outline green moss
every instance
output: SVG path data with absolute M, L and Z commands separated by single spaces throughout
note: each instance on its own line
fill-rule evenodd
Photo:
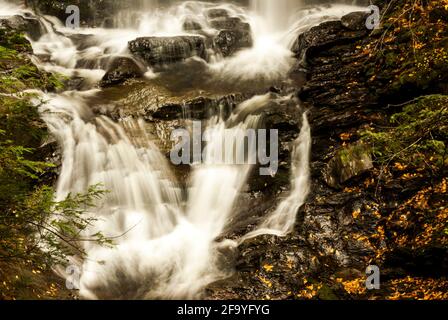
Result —
M 27 56 L 32 53 L 31 45 L 22 33 L 9 29 L 0 29 L 0 69 L 2 76 L 0 79 L 0 93 L 14 93 L 33 88 L 50 91 L 62 89 L 64 77 L 56 74 L 49 74 L 38 69 Z
M 333 301 L 335 300 L 339 300 L 338 296 L 334 293 L 334 292 L 328 285 L 324 284 L 323 284 L 321 288 L 319 289 L 318 294 L 318 298 L 321 300 L 329 300 Z
M 448 128 L 448 96 L 444 95 L 428 95 L 420 98 L 414 102 L 405 106 L 402 111 L 392 115 L 389 120 L 392 128 L 385 130 L 369 130 L 362 132 L 362 140 L 372 146 L 377 161 L 384 163 L 388 163 L 392 161 L 400 161 L 404 164 L 419 167 L 424 167 L 429 166 L 433 170 L 439 170 L 448 164 L 447 154 Z
M 437 10 L 436 2 L 428 3 L 421 3 L 418 10 L 411 10 L 412 3 L 408 0 L 396 0 L 393 7 L 389 6 L 383 17 L 383 27 L 371 37 L 377 38 L 369 43 L 371 52 L 370 57 L 370 62 L 365 68 L 365 74 L 370 77 L 372 84 L 380 88 L 381 94 L 399 102 L 409 97 L 415 97 L 421 95 L 439 93 L 448 94 L 448 87 L 443 84 L 448 83 L 448 21 L 434 21 L 431 17 L 432 11 Z M 438 9 L 446 10 L 443 6 Z
M 28 52 L 28 53 L 32 52 L 32 48 L 30 42 L 26 38 L 24 34 L 11 29 L 3 28 L 0 31 L 0 46 L 8 48 L 9 50 L 13 50 L 17 53 L 18 52 Z
M 345 166 L 349 165 L 352 159 L 361 159 L 366 153 L 370 153 L 369 147 L 363 144 L 359 143 L 360 144 L 354 144 L 344 148 L 338 151 L 338 156 L 340 160 L 342 165 Z
M 38 89 L 55 87 L 60 85 L 56 77 L 42 72 L 31 62 L 27 55 L 30 44 L 22 34 L 9 29 L 0 29 L 0 33 L 5 37 L 0 40 L 0 71 L 2 75 L 0 79 L 0 97 L 0 128 L 4 133 L 2 134 L 1 141 L 10 140 L 13 144 L 27 148 L 38 148 L 47 132 L 44 124 L 41 120 L 36 106 L 29 102 L 35 96 L 22 93 L 28 89 Z M 26 48 L 26 52 L 21 51 Z

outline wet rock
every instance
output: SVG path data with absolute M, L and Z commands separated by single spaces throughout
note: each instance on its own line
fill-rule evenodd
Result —
M 293 45 L 292 50 L 300 60 L 307 55 L 309 57 L 324 51 L 328 48 L 352 42 L 367 35 L 369 29 L 353 31 L 345 27 L 344 26 L 341 21 L 328 21 L 316 27 L 311 28 L 308 32 L 301 34 Z
M 242 20 L 241 18 L 237 17 L 220 16 L 220 17 L 210 20 L 209 23 L 211 27 L 219 31 L 213 39 L 213 42 L 216 49 L 221 52 L 224 57 L 230 56 L 242 49 L 252 47 L 253 43 L 253 38 L 250 25 Z
M 147 117 L 160 120 L 172 120 L 185 118 L 195 120 L 204 120 L 208 119 L 212 116 L 221 114 L 224 118 L 228 118 L 236 105 L 244 100 L 243 95 L 238 94 L 234 95 L 228 95 L 220 98 L 198 97 L 183 101 L 180 103 L 167 103 L 162 105 L 154 112 L 148 111 Z
M 111 110 L 107 111 L 108 116 L 117 121 L 126 118 L 142 118 L 150 122 L 173 121 L 182 121 L 183 119 L 200 120 L 204 120 L 213 115 L 219 115 L 227 119 L 235 107 L 243 101 L 249 98 L 248 95 L 239 93 L 227 94 L 216 94 L 208 92 L 195 90 L 182 92 L 173 92 L 164 86 L 153 82 L 149 82 L 138 79 L 128 81 L 123 85 L 119 87 L 112 86 L 104 89 L 92 104 L 109 105 Z
M 298 57 L 303 57 L 308 49 L 315 47 L 329 45 L 339 40 L 338 34 L 343 28 L 341 21 L 331 21 L 322 24 L 316 27 L 311 28 L 308 32 L 301 34 L 293 45 L 292 50 L 296 55 Z
M 225 9 L 219 8 L 215 8 L 207 10 L 206 15 L 209 19 L 213 19 L 218 18 L 227 17 L 229 16 L 229 12 Z
M 264 176 L 260 175 L 260 165 L 256 165 L 249 179 L 248 185 L 249 191 L 268 191 L 273 194 L 278 194 L 290 188 L 291 156 L 294 141 L 298 138 L 302 122 L 302 116 L 296 100 L 292 98 L 288 99 L 275 99 L 275 97 L 280 97 L 275 94 L 271 94 L 272 100 L 262 108 L 249 113 L 253 115 L 261 115 L 261 119 L 260 129 L 266 129 L 268 133 L 271 130 L 276 130 L 278 137 L 278 145 L 272 146 L 268 136 L 267 145 L 267 151 L 274 147 L 278 150 L 277 171 L 268 176 Z M 243 110 L 240 114 L 241 118 L 248 116 Z M 242 119 L 231 119 L 237 123 Z
M 307 78 L 305 84 L 299 91 L 300 100 L 315 106 L 310 114 L 310 119 L 313 129 L 313 135 L 319 134 L 331 136 L 344 128 L 352 128 L 370 121 L 375 115 L 374 109 L 378 102 L 379 93 L 367 84 L 367 77 L 359 66 L 363 64 L 365 57 L 360 56 L 356 43 L 359 39 L 367 36 L 368 29 L 355 31 L 347 28 L 347 20 L 344 24 L 340 21 L 330 21 L 313 28 L 299 37 L 293 48 L 298 60 L 291 72 L 296 82 L 303 82 L 303 73 L 307 72 Z M 356 15 L 349 15 L 344 19 L 352 21 L 362 13 L 356 13 Z
M 250 24 L 243 22 L 240 18 L 236 17 L 229 17 L 227 18 L 221 18 L 215 19 L 210 21 L 210 25 L 215 29 L 222 30 L 243 30 L 250 31 Z
M 376 229 L 379 225 L 382 218 L 375 213 L 375 204 L 371 202 L 366 194 L 360 192 L 350 193 L 339 191 L 331 191 L 324 185 L 313 183 L 313 193 L 307 203 L 301 210 L 297 227 L 297 232 L 304 237 L 310 251 L 320 257 L 319 261 L 324 262 L 325 267 L 321 265 L 319 272 L 323 273 L 328 267 L 333 275 L 339 269 L 354 268 L 365 269 L 369 256 L 373 254 L 375 249 L 367 239 L 376 233 Z M 378 243 L 378 246 L 384 247 L 385 243 Z
M 353 12 L 342 17 L 341 22 L 344 27 L 350 30 L 356 31 L 366 29 L 366 23 L 367 19 L 370 15 L 370 13 L 360 11 L 362 12 Z
M 188 31 L 200 31 L 203 29 L 201 24 L 197 21 L 193 19 L 189 18 L 183 24 L 183 30 Z
M 40 21 L 37 18 L 30 15 L 22 16 L 17 15 L 3 19 L 0 19 L 0 26 L 9 28 L 17 31 L 26 33 L 32 40 L 37 41 L 44 33 L 44 28 Z
M 220 51 L 225 58 L 232 55 L 241 49 L 248 48 L 252 47 L 253 43 L 252 35 L 250 31 L 244 30 L 222 30 L 217 35 L 214 40 L 215 45 Z
M 307 71 L 300 60 L 296 60 L 293 66 L 289 72 L 288 76 L 293 80 L 297 87 L 301 88 L 306 82 L 307 78 Z
M 76 90 L 80 90 L 86 87 L 86 82 L 84 78 L 80 77 L 73 77 L 64 81 L 64 87 L 67 91 Z
M 129 48 L 132 54 L 141 59 L 151 66 L 157 66 L 179 62 L 191 57 L 196 56 L 205 60 L 207 57 L 204 37 L 198 36 L 177 36 L 175 37 L 143 37 L 129 42 Z
M 116 57 L 111 62 L 106 73 L 101 81 L 100 85 L 103 87 L 120 84 L 128 79 L 141 77 L 143 73 L 140 65 L 133 59 L 129 57 Z
M 373 168 L 373 164 L 370 150 L 365 145 L 357 144 L 339 150 L 327 165 L 324 174 L 324 178 L 327 184 L 332 187 L 337 188 L 341 187 L 342 184 L 354 177 L 358 176 L 367 171 Z
M 95 35 L 87 34 L 72 34 L 67 36 L 73 43 L 76 47 L 77 49 L 81 51 L 87 49 L 96 45 L 100 42 Z

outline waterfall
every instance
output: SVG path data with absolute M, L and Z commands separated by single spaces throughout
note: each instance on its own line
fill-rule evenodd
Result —
M 219 240 L 231 220 L 236 218 L 234 210 L 252 169 L 253 164 L 233 165 L 219 163 L 220 149 L 235 150 L 241 131 L 259 128 L 262 120 L 257 112 L 278 98 L 270 94 L 255 96 L 240 104 L 229 121 L 216 116 L 205 122 L 208 136 L 203 162 L 194 164 L 187 188 L 183 190 L 172 171 L 172 165 L 156 144 L 142 119 L 128 119 L 118 122 L 93 112 L 90 103 L 100 92 L 96 85 L 106 71 L 102 61 L 127 53 L 127 42 L 141 36 L 163 36 L 186 34 L 181 27 L 186 17 L 195 16 L 201 24 L 206 24 L 204 17 L 206 10 L 217 7 L 227 9 L 231 15 L 241 17 L 252 25 L 255 38 L 254 47 L 242 51 L 231 57 L 212 59 L 209 63 L 202 62 L 207 80 L 219 83 L 253 83 L 261 78 L 270 83 L 283 79 L 295 61 L 284 38 L 291 39 L 324 20 L 335 18 L 353 10 L 351 6 L 302 11 L 295 25 L 287 21 L 301 6 L 302 1 L 278 0 L 251 0 L 251 7 L 256 16 L 235 5 L 188 1 L 161 8 L 161 1 L 140 1 L 133 14 L 122 12 L 116 17 L 114 30 L 101 28 L 72 30 L 65 27 L 54 18 L 46 17 L 42 21 L 48 31 L 39 41 L 31 42 L 36 56 L 49 57 L 43 61 L 35 57 L 34 62 L 43 70 L 61 73 L 69 77 L 83 77 L 88 82 L 86 91 L 68 91 L 60 93 L 40 93 L 37 105 L 51 133 L 56 139 L 62 151 L 62 165 L 57 184 L 57 200 L 62 200 L 70 193 L 85 192 L 89 186 L 101 183 L 108 192 L 87 215 L 97 219 L 96 223 L 82 234 L 87 237 L 99 231 L 115 240 L 114 248 L 104 247 L 92 242 L 83 243 L 87 255 L 84 259 L 74 256 L 70 261 L 82 269 L 80 295 L 88 299 L 120 299 L 197 298 L 208 284 L 230 275 L 234 271 L 223 262 L 228 254 L 246 239 L 263 234 L 285 235 L 292 231 L 299 208 L 303 205 L 310 190 L 309 160 L 311 147 L 310 127 L 305 112 L 299 137 L 293 144 L 290 193 L 261 221 L 257 229 L 235 241 Z M 0 14 L 23 12 L 16 7 L 0 4 Z M 74 43 L 73 36 L 89 39 L 81 48 Z M 92 68 L 86 62 L 93 61 Z M 64 270 L 59 270 L 64 277 Z
M 113 28 L 127 28 L 138 27 L 142 21 L 141 14 L 143 12 L 154 12 L 158 10 L 159 6 L 159 0 L 137 0 L 132 2 L 132 7 L 121 10 L 116 14 L 113 20 Z
M 268 0 L 250 0 L 250 6 L 253 11 L 257 14 L 263 18 L 263 22 L 265 25 L 266 29 L 272 32 L 284 32 L 288 30 L 292 24 L 290 20 L 294 17 L 294 13 L 303 5 L 303 0 L 278 0 L 274 1 Z
M 296 220 L 296 216 L 299 209 L 305 202 L 310 190 L 310 169 L 311 137 L 311 129 L 305 112 L 303 118 L 302 128 L 299 136 L 294 143 L 292 155 L 291 190 L 290 195 L 281 202 L 275 211 L 268 215 L 267 217 L 255 231 L 249 233 L 242 238 L 239 242 L 265 234 L 284 236 L 292 231 Z
M 47 101 L 41 110 L 44 120 L 64 151 L 63 163 L 57 187 L 58 200 L 62 200 L 68 193 L 82 192 L 92 185 L 101 183 L 110 191 L 91 215 L 99 220 L 97 224 L 86 232 L 86 236 L 100 231 L 105 232 L 105 236 L 114 238 L 116 246 L 112 249 L 89 243 L 84 247 L 88 255 L 82 266 L 81 295 L 89 299 L 132 298 L 192 298 L 207 284 L 222 277 L 225 273 L 217 264 L 220 247 L 232 246 L 233 242 L 216 244 L 214 240 L 221 234 L 228 221 L 237 198 L 250 170 L 251 165 L 222 165 L 216 162 L 216 156 L 221 149 L 221 141 L 230 145 L 224 150 L 233 150 L 238 142 L 239 133 L 250 128 L 256 129 L 259 124 L 260 116 L 248 116 L 244 122 L 229 128 L 223 120 L 211 119 L 209 125 L 211 139 L 203 164 L 197 166 L 194 171 L 185 212 L 179 187 L 171 175 L 168 161 L 151 142 L 151 137 L 144 137 L 142 141 L 147 141 L 146 146 L 136 147 L 125 133 L 122 126 L 105 117 L 99 117 L 92 121 L 86 121 L 93 116 L 84 100 L 96 92 L 89 91 L 84 93 L 70 92 L 60 95 L 46 95 L 41 97 Z M 269 95 L 260 98 L 256 97 L 246 102 L 247 107 L 258 109 L 269 102 Z M 135 127 L 141 132 L 146 132 L 138 122 Z M 139 287 L 143 278 L 146 286 Z

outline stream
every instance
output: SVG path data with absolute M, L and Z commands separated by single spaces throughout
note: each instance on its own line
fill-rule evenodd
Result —
M 86 257 L 71 256 L 71 263 L 81 269 L 79 295 L 85 299 L 192 299 L 200 297 L 207 286 L 232 274 L 234 269 L 228 258 L 245 240 L 265 234 L 284 236 L 293 230 L 298 210 L 305 202 L 310 190 L 310 175 L 311 131 L 307 116 L 294 94 L 275 94 L 257 89 L 288 82 L 288 72 L 296 61 L 290 49 L 299 34 L 324 21 L 335 19 L 356 10 L 355 6 L 343 4 L 308 6 L 297 0 L 251 0 L 248 6 L 234 4 L 191 1 L 138 1 L 133 10 L 119 11 L 108 28 L 68 28 L 54 16 L 39 17 L 46 33 L 32 44 L 34 52 L 33 62 L 42 70 L 59 73 L 70 79 L 82 79 L 82 87 L 56 93 L 39 92 L 40 113 L 61 150 L 61 166 L 56 185 L 57 200 L 63 200 L 69 194 L 85 192 L 90 186 L 100 184 L 109 191 L 88 214 L 99 220 L 82 234 L 87 237 L 98 232 L 114 239 L 114 247 L 105 247 L 92 242 L 83 243 Z M 172 67 L 161 69 L 146 65 L 142 86 L 164 87 L 173 96 L 196 92 L 223 96 L 239 90 L 250 96 L 228 112 L 213 112 L 201 123 L 210 136 L 201 162 L 190 164 L 187 175 L 179 175 L 160 143 L 160 137 L 142 116 L 112 118 L 108 112 L 97 112 L 113 100 L 110 89 L 98 86 L 115 57 L 132 57 L 127 44 L 140 37 L 192 36 L 192 32 L 185 31 L 184 22 L 192 17 L 208 35 L 216 32 L 207 17 L 207 11 L 220 9 L 250 25 L 254 44 L 226 57 L 208 46 L 205 59 L 191 57 Z M 249 163 L 236 165 L 220 163 L 218 157 L 222 148 L 237 153 L 241 131 L 263 129 L 262 110 L 273 104 L 282 106 L 285 102 L 295 108 L 300 124 L 297 128 L 297 136 L 291 143 L 289 186 L 273 203 L 272 208 L 252 226 L 247 226 L 244 232 L 227 238 L 229 225 L 239 219 L 240 210 L 235 209 L 247 187 L 247 183 L 257 166 Z M 24 14 L 27 10 L 1 2 L 0 15 Z M 175 125 L 191 130 L 195 122 L 185 114 Z M 62 276 L 67 276 L 61 267 L 56 270 Z M 126 97 L 125 88 L 116 94 Z M 218 110 L 228 107 L 220 103 Z

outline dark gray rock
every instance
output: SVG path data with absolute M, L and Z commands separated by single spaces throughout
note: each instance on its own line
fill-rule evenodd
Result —
M 156 110 L 152 112 L 148 112 L 146 116 L 152 119 L 163 120 L 175 120 L 184 118 L 196 120 L 205 120 L 210 118 L 211 116 L 221 114 L 219 113 L 224 112 L 223 117 L 227 118 L 231 113 L 238 103 L 244 101 L 244 96 L 240 94 L 233 94 L 218 98 L 200 97 L 187 100 L 182 103 L 169 103 L 163 104 Z
M 311 28 L 308 32 L 301 34 L 293 45 L 292 50 L 296 55 L 297 57 L 301 57 L 305 54 L 308 49 L 319 46 L 330 45 L 336 41 L 340 39 L 339 33 L 343 28 L 341 21 L 331 21 L 322 24 L 316 27 Z
M 196 56 L 205 60 L 207 57 L 204 37 L 198 36 L 177 36 L 175 37 L 143 37 L 129 42 L 129 48 L 132 54 L 141 59 L 151 66 L 165 65 L 182 61 L 188 58 Z
M 100 84 L 103 87 L 120 84 L 128 79 L 141 77 L 143 73 L 141 66 L 133 59 L 129 57 L 117 57 L 112 60 L 109 67 Z
M 229 17 L 229 13 L 226 9 L 218 8 L 215 8 L 207 10 L 206 15 L 209 19 L 212 19 L 225 17 Z
M 74 90 L 81 90 L 86 86 L 86 82 L 84 78 L 80 77 L 73 77 L 64 81 L 64 88 L 69 91 Z
M 225 58 L 234 54 L 241 49 L 248 48 L 252 47 L 253 43 L 252 33 L 247 30 L 236 30 L 221 30 L 215 38 L 214 41 L 215 46 L 216 46 Z
M 215 29 L 222 30 L 243 30 L 250 31 L 251 29 L 250 24 L 243 22 L 240 18 L 236 17 L 229 17 L 225 18 L 220 18 L 214 19 L 210 21 L 210 25 Z
M 339 150 L 333 158 L 329 162 L 324 172 L 324 179 L 328 185 L 334 188 L 339 188 L 345 182 L 373 168 L 373 164 L 370 150 L 367 146 L 360 144 L 356 144 Z
M 253 38 L 250 25 L 238 17 L 229 17 L 225 16 L 210 20 L 209 23 L 212 28 L 219 30 L 213 41 L 215 48 L 225 57 L 230 56 L 242 49 L 252 47 L 253 43 Z
M 306 56 L 316 55 L 328 48 L 349 43 L 350 43 L 367 35 L 369 30 L 366 27 L 365 30 L 351 30 L 345 27 L 344 26 L 341 21 L 328 21 L 316 27 L 311 28 L 308 32 L 301 34 L 293 45 L 292 50 L 295 54 L 297 58 L 302 59 Z
M 369 18 L 370 13 L 361 11 L 362 12 L 353 12 L 342 17 L 341 22 L 344 27 L 348 29 L 353 31 L 366 29 L 366 23 L 368 16 Z
M 36 41 L 44 34 L 45 30 L 43 26 L 40 21 L 36 17 L 30 16 L 24 16 L 17 15 L 3 19 L 0 19 L 0 26 L 7 27 L 14 30 L 25 33 L 34 41 Z

